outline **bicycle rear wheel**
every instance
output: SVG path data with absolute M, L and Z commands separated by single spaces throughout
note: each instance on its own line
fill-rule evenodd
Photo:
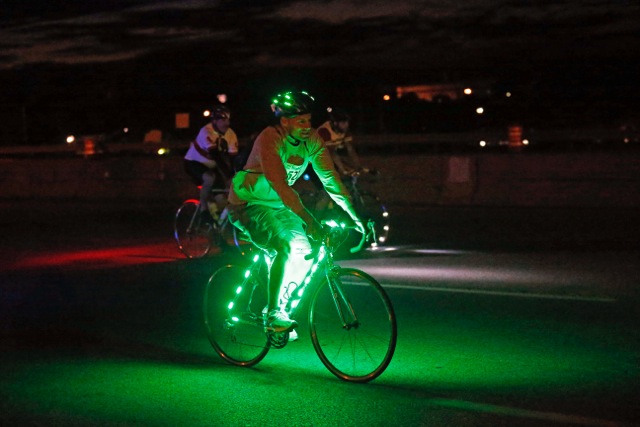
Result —
M 206 288 L 203 307 L 204 311 L 204 320 L 209 341 L 216 352 L 229 363 L 240 366 L 253 366 L 262 360 L 269 351 L 268 339 L 263 327 L 262 310 L 267 304 L 266 286 L 258 286 L 253 293 L 253 278 L 245 278 L 245 269 L 238 266 L 228 265 L 217 270 L 210 278 Z M 229 308 L 232 301 L 234 308 Z M 241 292 L 237 293 L 240 286 Z
M 390 222 L 389 213 L 384 205 L 377 196 L 363 191 L 360 195 L 357 208 L 362 220 L 366 222 L 371 219 L 374 223 L 376 238 L 376 244 L 381 245 L 385 244 L 387 242 L 390 228 Z
M 239 254 L 243 256 L 250 256 L 254 251 L 254 247 L 250 240 L 237 228 L 232 224 L 227 217 L 222 223 L 219 230 L 224 247 L 225 250 L 235 250 Z
M 212 246 L 212 233 L 211 226 L 201 222 L 198 214 L 199 206 L 199 202 L 195 200 L 186 200 L 180 207 L 176 213 L 174 221 L 174 236 L 180 250 L 189 258 L 199 258 L 208 254 Z
M 353 382 L 368 382 L 382 374 L 389 364 L 394 354 L 397 337 L 397 328 L 394 310 L 386 293 L 377 281 L 362 271 L 355 269 L 340 269 L 336 276 L 318 286 L 312 297 L 309 313 L 309 324 L 313 346 L 324 365 L 336 376 L 343 380 Z

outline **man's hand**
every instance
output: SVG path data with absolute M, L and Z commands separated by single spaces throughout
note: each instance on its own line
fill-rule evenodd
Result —
M 315 218 L 307 224 L 306 232 L 309 237 L 313 240 L 317 242 L 321 241 L 324 236 L 324 232 L 322 226 Z
M 355 219 L 354 222 L 356 229 L 356 230 L 362 234 L 365 234 L 366 232 L 365 228 L 361 220 L 359 219 Z

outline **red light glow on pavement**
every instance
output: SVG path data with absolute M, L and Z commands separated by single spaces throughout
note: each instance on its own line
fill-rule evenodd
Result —
M 67 251 L 59 251 L 48 253 L 42 253 L 17 260 L 7 267 L 11 270 L 59 267 L 78 269 L 87 269 L 122 266 L 126 265 L 171 262 L 183 258 L 177 249 L 168 245 L 165 243 L 118 247 Z

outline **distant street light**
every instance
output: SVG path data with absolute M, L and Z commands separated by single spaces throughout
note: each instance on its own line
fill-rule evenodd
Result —
M 385 101 L 389 101 L 391 99 L 390 95 L 386 94 L 384 95 L 383 96 L 383 100 Z
M 479 107 L 476 109 L 476 113 L 480 115 L 484 113 L 484 109 L 483 107 Z
M 464 92 L 465 95 L 471 95 L 473 91 L 472 90 L 471 88 L 465 88 L 463 92 Z

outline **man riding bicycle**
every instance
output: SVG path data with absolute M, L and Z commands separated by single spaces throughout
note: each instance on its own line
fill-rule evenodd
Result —
M 326 110 L 329 112 L 329 119 L 318 127 L 317 131 L 319 135 L 324 141 L 335 163 L 337 171 L 346 176 L 362 169 L 360 159 L 353 145 L 353 139 L 349 129 L 350 125 L 350 116 L 343 110 L 331 107 Z
M 354 209 L 347 191 L 334 167 L 333 161 L 322 140 L 311 127 L 311 112 L 314 100 L 307 92 L 287 92 L 276 96 L 271 106 L 279 123 L 264 129 L 256 139 L 245 166 L 233 179 L 229 195 L 229 218 L 234 225 L 247 234 L 255 245 L 273 255 L 269 277 L 267 316 L 264 326 L 275 332 L 292 331 L 298 324 L 279 308 L 280 296 L 290 282 L 301 283 L 313 262 L 304 258 L 312 251 L 309 239 L 320 240 L 323 228 L 303 204 L 297 192 L 291 187 L 303 174 L 310 163 L 332 199 L 347 212 L 360 232 L 364 233 L 364 227 Z
M 318 134 L 324 142 L 334 162 L 336 170 L 340 173 L 343 178 L 352 176 L 361 172 L 369 172 L 369 169 L 363 168 L 358 154 L 353 145 L 353 139 L 350 130 L 350 117 L 347 112 L 339 108 L 327 107 L 328 119 L 316 129 Z M 317 200 L 313 209 L 317 212 L 323 211 L 330 204 L 330 199 L 321 191 L 323 188 L 322 184 L 311 168 L 307 168 L 305 179 L 310 180 L 320 196 Z
M 211 122 L 201 128 L 196 138 L 191 144 L 184 158 L 184 169 L 189 174 L 196 185 L 201 185 L 200 196 L 200 217 L 206 223 L 212 224 L 214 220 L 208 208 L 209 195 L 215 184 L 220 188 L 226 188 L 233 173 L 230 157 L 235 156 L 238 152 L 238 140 L 236 134 L 230 127 L 230 111 L 226 106 L 220 105 L 214 108 L 211 114 Z M 221 204 L 225 204 L 224 200 L 217 200 Z

